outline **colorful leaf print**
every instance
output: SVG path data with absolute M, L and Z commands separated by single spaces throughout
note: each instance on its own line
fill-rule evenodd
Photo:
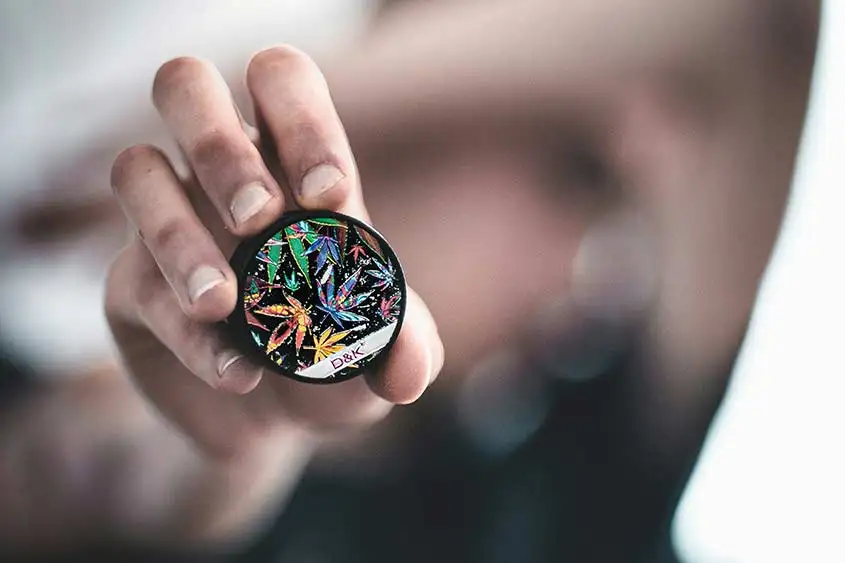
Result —
M 276 274 L 278 270 L 282 251 L 281 246 L 277 245 L 268 246 L 268 253 L 270 260 L 267 267 L 268 277 L 268 282 L 273 283 L 275 280 Z
M 339 247 L 341 254 L 345 253 L 347 238 L 348 231 L 346 226 L 344 226 L 335 228 L 335 237 L 338 242 Z
M 247 276 L 247 287 L 243 295 L 245 315 L 246 320 L 249 325 L 266 330 L 268 330 L 266 326 L 255 317 L 252 311 L 260 302 L 268 290 L 273 289 L 280 288 L 281 286 L 268 283 L 260 279 L 253 276 Z
M 345 229 L 347 225 L 333 218 L 324 217 L 322 218 L 312 218 L 307 220 L 314 224 L 325 226 L 337 227 Z
M 314 253 L 318 253 L 316 264 L 315 273 L 320 271 L 326 263 L 327 259 L 331 260 L 335 264 L 340 264 L 340 254 L 337 241 L 330 236 L 321 234 L 316 237 L 314 241 L 305 252 L 305 256 Z
M 285 228 L 285 233 L 287 240 L 293 259 L 303 276 L 308 286 L 311 287 L 311 283 L 308 265 L 308 260 L 305 254 L 305 242 L 309 242 L 308 239 L 310 234 L 307 228 L 307 223 L 301 222 Z M 305 223 L 305 228 L 295 228 Z
M 352 296 L 352 292 L 363 270 L 359 268 L 349 276 L 339 288 L 335 291 L 333 271 L 327 269 L 326 281 L 318 286 L 318 297 L 321 304 L 316 307 L 328 314 L 340 327 L 344 327 L 343 322 L 364 321 L 369 320 L 364 316 L 351 311 L 356 308 L 372 293 L 371 291 Z
M 315 351 L 313 363 L 315 364 L 337 352 L 345 348 L 345 345 L 339 343 L 344 338 L 351 332 L 349 330 L 333 333 L 333 327 L 329 326 L 318 337 L 312 335 L 314 342 L 314 346 L 306 346 L 305 349 L 310 349 Z
M 242 247 L 254 252 L 241 275 L 239 307 L 246 341 L 284 374 L 301 379 L 344 379 L 359 372 L 388 346 L 394 336 L 406 300 L 399 263 L 391 250 L 374 231 L 352 219 L 330 213 L 303 211 L 278 227 L 255 251 L 256 246 Z M 351 351 L 354 344 L 357 356 L 346 358 L 343 353 Z M 341 356 L 343 363 L 326 361 Z
M 378 312 L 382 319 L 383 319 L 387 322 L 394 322 L 399 314 L 398 305 L 401 299 L 401 294 L 397 293 L 388 298 L 382 298 L 380 303 Z
M 267 264 L 267 268 L 268 282 L 272 283 L 280 266 L 282 253 L 281 246 L 285 246 L 286 242 L 280 239 L 280 233 L 276 233 L 273 238 L 267 241 L 263 248 L 256 255 L 257 259 Z
M 361 257 L 366 257 L 366 252 L 363 246 L 356 244 L 351 247 L 349 253 L 353 258 L 356 265 Z
M 376 238 L 371 234 L 365 230 L 355 225 L 354 229 L 362 241 L 383 260 L 385 259 L 381 246 Z
M 389 287 L 395 282 L 395 271 L 392 264 L 385 265 L 375 258 L 371 261 L 376 267 L 376 269 L 366 271 L 366 273 L 373 277 L 377 280 L 374 284 L 375 287 L 384 289 Z
M 296 278 L 296 272 L 291 270 L 290 276 L 286 275 L 284 277 L 285 282 L 285 286 L 289 291 L 294 292 L 298 290 L 300 286 L 299 282 Z
M 257 283 L 255 278 L 252 275 L 247 278 L 247 287 L 243 294 L 243 299 L 245 308 L 250 309 L 257 305 L 263 296 L 263 293 Z
M 309 309 L 303 306 L 301 302 L 289 295 L 283 295 L 290 305 L 274 304 L 254 310 L 256 314 L 287 319 L 275 328 L 271 334 L 266 349 L 268 353 L 273 351 L 283 343 L 295 332 L 295 344 L 297 353 L 301 349 L 306 331 L 312 324 Z
M 265 325 L 258 320 L 252 312 L 247 310 L 245 313 L 245 317 L 248 325 L 263 329 L 264 330 L 270 330 Z

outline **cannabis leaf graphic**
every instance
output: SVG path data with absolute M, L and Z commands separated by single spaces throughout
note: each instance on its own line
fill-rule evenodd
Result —
M 284 228 L 286 240 L 290 249 L 294 261 L 302 273 L 307 284 L 310 288 L 312 285 L 309 273 L 308 262 L 306 255 L 306 244 L 310 246 L 317 237 L 317 233 L 311 230 L 311 227 L 307 221 L 301 221 Z
M 296 272 L 291 270 L 290 276 L 286 275 L 284 276 L 285 286 L 289 291 L 294 292 L 300 288 L 300 284 L 296 277 Z
M 335 292 L 334 273 L 330 265 L 322 279 L 326 280 L 318 286 L 318 297 L 321 304 L 316 307 L 325 312 L 342 328 L 344 321 L 367 321 L 367 318 L 351 311 L 360 305 L 372 292 L 367 292 L 352 296 L 351 294 L 362 272 L 361 267 L 350 275 Z
M 304 346 L 305 349 L 315 350 L 314 363 L 315 364 L 337 352 L 345 348 L 345 346 L 339 342 L 348 335 L 351 331 L 349 330 L 333 333 L 333 327 L 329 326 L 318 336 L 312 335 L 314 340 L 314 346 Z
M 384 264 L 373 257 L 372 262 L 376 267 L 376 269 L 366 270 L 366 273 L 378 280 L 373 284 L 377 288 L 386 288 L 390 286 L 394 283 L 396 274 L 392 263 Z
M 378 241 L 374 236 L 364 229 L 357 226 L 355 226 L 354 229 L 357 234 L 362 241 L 374 252 L 380 257 L 384 260 L 385 258 L 384 254 Z
M 389 298 L 383 297 L 380 302 L 378 312 L 382 319 L 388 322 L 393 322 L 397 318 L 399 311 L 398 304 L 401 299 L 401 294 L 397 293 Z
M 301 349 L 306 331 L 313 324 L 310 315 L 310 310 L 294 297 L 283 294 L 289 305 L 275 304 L 260 308 L 255 310 L 255 314 L 286 319 L 278 324 L 269 337 L 266 350 L 269 354 L 280 346 L 295 332 L 295 344 L 297 352 Z
M 335 264 L 340 264 L 340 254 L 337 241 L 328 235 L 318 234 L 314 241 L 305 252 L 305 256 L 316 252 L 318 253 L 315 272 L 319 272 L 326 263 L 328 258 Z
M 366 257 L 366 251 L 363 246 L 356 244 L 350 248 L 349 253 L 354 259 L 356 265 L 361 257 Z

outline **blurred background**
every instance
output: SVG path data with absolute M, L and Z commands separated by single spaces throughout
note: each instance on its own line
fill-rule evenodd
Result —
M 583 123 L 509 128 L 503 140 L 484 127 L 462 140 L 472 151 L 402 140 L 402 126 L 369 131 L 365 102 L 394 89 L 388 82 L 345 87 L 344 62 L 375 37 L 398 62 L 409 44 L 408 67 L 450 68 L 451 55 L 425 45 L 436 44 L 438 2 L 355 0 L 202 1 L 4 0 L 0 4 L 0 149 L 0 504 L 0 553 L 70 561 L 134 554 L 140 560 L 225 560 L 286 562 L 431 561 L 479 562 L 614 561 L 687 562 L 844 561 L 839 537 L 845 503 L 843 439 L 845 372 L 837 352 L 845 310 L 842 252 L 843 167 L 835 152 L 845 135 L 845 47 L 829 39 L 845 29 L 845 5 L 834 0 L 825 5 L 808 118 L 801 132 L 815 36 L 760 55 L 767 64 L 731 111 L 755 107 L 715 138 L 714 158 L 698 175 L 736 188 L 749 178 L 775 179 L 776 186 L 739 199 L 736 217 L 711 202 L 706 182 L 672 201 L 689 224 L 701 213 L 704 230 L 694 231 L 692 259 L 729 271 L 689 309 L 668 304 L 665 324 L 648 316 L 671 290 L 653 253 L 651 214 L 634 204 Z M 190 496 L 196 456 L 116 372 L 116 360 L 101 307 L 105 269 L 129 231 L 107 185 L 111 163 L 121 147 L 148 141 L 177 154 L 149 100 L 152 77 L 165 60 L 187 54 L 208 58 L 220 67 L 248 120 L 253 118 L 241 75 L 252 53 L 279 42 L 295 44 L 324 64 L 356 152 L 372 217 L 399 250 L 413 284 L 430 303 L 449 351 L 443 375 L 417 404 L 397 409 L 376 427 L 332 440 L 317 453 L 286 502 L 266 508 L 272 517 L 243 544 L 225 554 L 157 536 L 181 496 Z M 676 137 L 650 115 L 632 111 L 633 155 L 665 159 L 682 170 L 688 154 L 710 151 L 698 122 Z M 749 323 L 747 317 L 792 184 L 785 219 Z M 731 323 L 692 330 L 695 314 L 730 310 Z M 513 240 L 526 236 L 524 220 L 543 241 L 527 251 Z M 744 149 L 782 134 L 783 142 L 770 152 Z M 697 269 L 681 267 L 690 293 L 699 292 Z M 427 40 L 402 42 L 419 18 Z M 438 112 L 437 97 L 410 108 Z M 791 162 L 798 137 L 802 142 L 793 183 Z M 535 50 L 529 60 L 553 60 L 549 51 Z M 658 176 L 645 200 L 664 187 Z M 786 18 L 787 37 L 799 34 Z

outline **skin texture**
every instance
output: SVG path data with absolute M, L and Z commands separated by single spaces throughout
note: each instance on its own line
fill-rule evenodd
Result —
M 445 356 L 434 322 L 422 300 L 412 293 L 406 324 L 384 371 L 326 389 L 265 377 L 244 359 L 231 363 L 221 379 L 217 369 L 233 357 L 209 323 L 224 317 L 234 304 L 234 278 L 225 261 L 239 237 L 258 231 L 287 207 L 328 207 L 372 221 L 394 245 L 412 284 L 427 301 L 444 337 L 450 375 L 433 390 L 446 395 L 460 384 L 462 373 L 489 354 L 504 348 L 532 357 L 537 343 L 557 339 L 575 342 L 592 323 L 626 325 L 637 350 L 632 361 L 630 439 L 633 455 L 665 469 L 687 458 L 689 441 L 705 428 L 743 334 L 781 220 L 801 129 L 813 59 L 818 3 L 798 1 L 533 0 L 409 4 L 385 15 L 362 45 L 340 57 L 321 61 L 322 75 L 310 59 L 289 46 L 261 53 L 249 64 L 245 81 L 257 110 L 255 128 L 241 122 L 222 78 L 205 62 L 185 57 L 163 65 L 153 87 L 153 101 L 193 170 L 189 178 L 179 178 L 170 166 L 178 157 L 144 145 L 128 149 L 115 160 L 111 185 L 136 234 L 110 267 L 106 309 L 127 370 L 144 396 L 108 378 L 125 403 L 124 417 L 143 412 L 146 444 L 158 444 L 166 434 L 179 461 L 161 479 L 181 494 L 151 511 L 147 525 L 133 527 L 112 513 L 94 519 L 88 534 L 66 540 L 115 535 L 153 543 L 219 543 L 250 537 L 262 517 L 287 495 L 316 444 L 317 429 L 357 428 L 385 416 L 391 404 L 415 401 L 438 372 Z M 259 181 L 271 194 L 264 207 L 246 221 L 235 221 L 232 204 L 238 189 Z M 305 173 L 324 162 L 338 167 L 344 178 L 315 199 L 301 192 Z M 192 301 L 188 279 L 200 264 L 221 270 L 224 281 Z M 606 257 L 630 255 L 623 243 L 632 239 L 643 241 L 642 259 L 629 264 Z M 74 413 L 79 396 L 65 392 L 55 399 Z M 502 236 L 504 226 L 527 226 L 531 235 Z M 147 458 L 140 456 L 123 467 L 144 467 Z M 49 528 L 76 530 L 62 520 Z M 164 418 L 149 418 L 148 403 Z
M 280 378 L 263 378 L 260 368 L 228 348 L 212 323 L 225 319 L 234 308 L 236 281 L 226 260 L 239 238 L 264 229 L 283 210 L 285 195 L 242 125 L 222 78 L 212 66 L 198 59 L 184 58 L 165 63 L 156 75 L 152 98 L 195 173 L 191 183 L 184 188 L 162 152 L 150 146 L 131 147 L 119 155 L 113 167 L 112 184 L 124 210 L 138 230 L 138 236 L 114 262 L 107 290 L 106 310 L 124 359 L 141 387 L 164 413 L 213 455 L 234 456 L 286 425 L 327 426 L 352 425 L 384 415 L 389 402 L 410 402 L 417 398 L 439 368 L 441 346 L 428 311 L 418 298 L 409 298 L 408 323 L 399 335 L 395 358 L 369 387 L 364 377 L 321 389 Z M 368 220 L 352 156 L 319 70 L 304 54 L 291 48 L 277 48 L 257 54 L 248 66 L 247 79 L 263 121 L 273 140 L 286 179 L 298 204 L 344 212 Z M 335 166 L 343 177 L 317 197 L 304 195 L 302 188 L 309 171 L 326 163 Z M 253 190 L 259 183 L 266 194 L 248 220 L 237 220 L 238 195 Z M 217 279 L 201 279 L 198 287 L 207 291 L 196 297 L 195 272 L 216 271 Z

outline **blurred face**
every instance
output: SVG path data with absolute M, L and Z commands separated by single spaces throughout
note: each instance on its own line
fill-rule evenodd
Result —
M 393 243 L 407 271 L 408 279 L 431 306 L 447 348 L 447 372 L 458 374 L 499 347 L 512 342 L 566 287 L 589 201 L 582 197 L 563 198 L 564 191 L 579 193 L 572 181 L 555 184 L 538 162 L 537 156 L 513 146 L 476 146 L 444 157 L 434 167 L 427 162 L 415 162 L 411 170 L 381 170 L 371 175 L 362 163 L 363 186 L 375 223 Z
M 621 89 L 597 124 L 598 154 L 611 181 L 566 177 L 574 161 L 549 157 L 552 123 L 469 135 L 463 130 L 433 136 L 441 146 L 421 136 L 415 145 L 397 149 L 366 131 L 364 121 L 347 123 L 353 147 L 364 147 L 358 153 L 364 190 L 375 222 L 396 247 L 412 282 L 433 309 L 447 348 L 446 373 L 458 375 L 505 344 L 518 346 L 535 337 L 544 312 L 562 301 L 585 297 L 594 305 L 629 299 L 649 306 L 636 312 L 645 331 L 641 339 L 649 366 L 643 394 L 668 397 L 673 406 L 654 412 L 662 428 L 681 428 L 673 422 L 698 408 L 702 380 L 718 388 L 740 342 L 780 222 L 804 115 L 811 56 L 796 67 L 755 66 L 752 71 L 739 63 L 711 86 L 725 96 L 701 97 L 690 84 L 644 83 Z M 632 212 L 645 227 L 644 246 L 635 241 L 642 233 L 623 230 L 614 236 L 586 236 L 601 228 L 607 212 Z M 773 54 L 763 50 L 752 55 L 767 60 Z

